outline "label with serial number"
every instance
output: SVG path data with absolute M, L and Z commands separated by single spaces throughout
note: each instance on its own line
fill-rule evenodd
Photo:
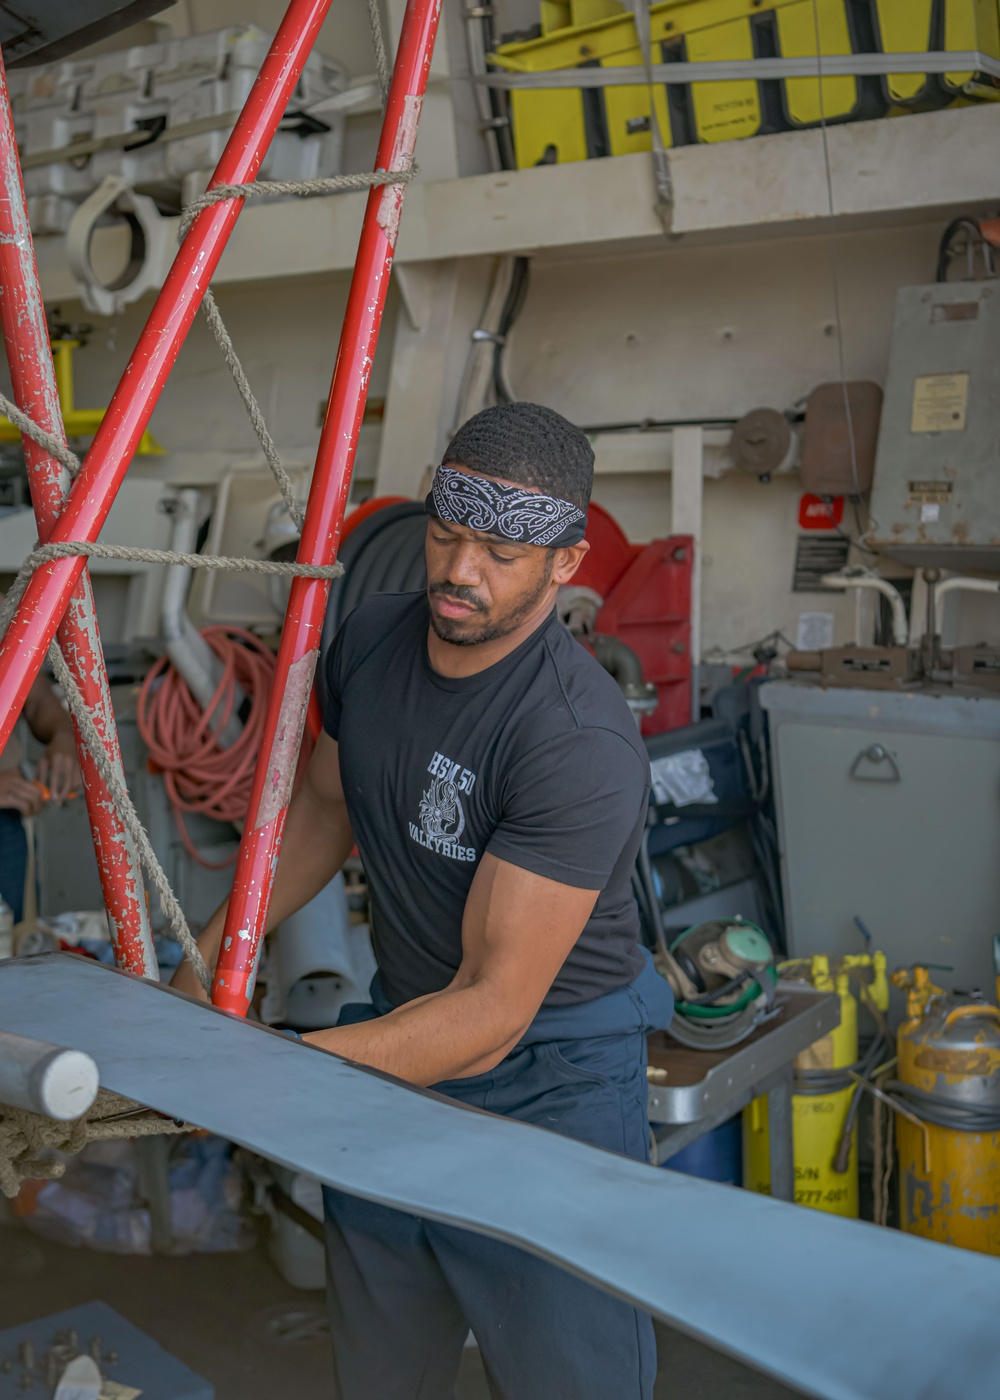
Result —
M 956 373 L 918 376 L 915 380 L 910 433 L 919 433 L 949 431 L 960 431 L 965 430 L 969 389 L 969 373 Z

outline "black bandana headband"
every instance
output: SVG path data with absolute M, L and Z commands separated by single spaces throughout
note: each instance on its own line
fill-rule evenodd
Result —
M 442 464 L 437 469 L 430 492 L 425 501 L 426 511 L 442 520 L 480 532 L 502 536 L 512 542 L 550 547 L 561 547 L 576 544 L 584 538 L 586 527 L 586 513 L 567 501 L 522 488 L 503 485 L 489 478 L 472 476 Z

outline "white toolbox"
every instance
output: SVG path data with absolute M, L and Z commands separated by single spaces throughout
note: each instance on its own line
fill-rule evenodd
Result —
M 202 191 L 221 154 L 234 121 L 252 87 L 272 37 L 250 24 L 9 73 L 8 79 L 33 233 L 64 233 L 77 207 L 110 175 L 120 176 L 135 192 L 152 196 L 163 214 L 177 213 L 182 203 Z M 347 74 L 337 63 L 315 53 L 310 56 L 259 174 L 265 180 L 304 179 L 340 174 L 344 116 L 326 105 L 347 87 Z M 146 143 L 126 149 L 119 144 L 64 159 L 45 159 L 47 154 L 80 142 L 116 141 L 138 134 Z

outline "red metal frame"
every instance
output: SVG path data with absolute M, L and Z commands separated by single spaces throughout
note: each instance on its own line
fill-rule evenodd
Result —
M 243 837 L 212 996 L 217 1006 L 245 1015 L 249 1005 L 298 752 L 310 698 L 329 589 L 327 582 L 295 578 L 292 583 L 255 781 Z M 301 562 L 328 564 L 335 560 L 342 530 L 358 438 L 392 266 L 404 185 L 373 188 L 368 200 L 298 555 Z M 440 0 L 407 0 L 376 162 L 377 170 L 404 171 L 410 167 L 440 12 Z
M 195 220 L 181 246 L 72 489 L 49 537 L 52 542 L 96 540 L 245 201 L 235 198 L 206 208 Z M 253 181 L 306 62 L 332 0 L 292 0 L 220 160 L 210 186 Z M 83 573 L 85 561 L 78 557 L 46 565 L 35 572 L 0 645 L 0 748 L 6 743 L 68 603 Z
M 4 65 L 0 57 L 0 316 L 16 404 L 46 431 L 66 442 L 12 122 Z M 77 747 L 100 876 L 118 964 L 133 972 L 156 980 L 158 971 L 138 857 L 89 751 L 77 735 Z M 104 742 L 105 751 L 123 784 L 125 779 L 89 577 L 82 577 L 58 631 L 58 642 Z M 50 538 L 71 480 L 62 465 L 44 449 L 25 438 L 24 453 L 40 541 Z

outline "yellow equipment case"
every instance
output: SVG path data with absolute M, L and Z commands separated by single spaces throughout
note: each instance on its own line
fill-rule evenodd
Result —
M 765 57 L 816 56 L 817 23 L 822 55 L 847 55 L 872 49 L 871 0 L 815 0 L 784 0 L 664 0 L 650 7 L 652 63 L 745 61 Z M 741 79 L 653 87 L 665 146 L 726 141 L 791 129 L 881 115 L 886 109 L 879 78 L 834 77 L 760 81 Z M 601 88 L 512 90 L 510 97 L 516 164 L 521 167 L 651 150 L 651 100 L 647 84 Z M 495 67 L 514 73 L 535 74 L 578 67 L 642 66 L 643 58 L 632 14 L 616 0 L 543 0 L 541 36 L 500 45 L 489 59 Z
M 977 51 L 1000 61 L 1000 0 L 872 0 L 876 45 L 882 54 L 905 53 Z M 892 106 L 909 110 L 928 110 L 977 99 L 1000 100 L 1000 86 L 995 79 L 976 72 L 954 72 L 939 74 L 889 74 L 882 79 L 885 97 Z

